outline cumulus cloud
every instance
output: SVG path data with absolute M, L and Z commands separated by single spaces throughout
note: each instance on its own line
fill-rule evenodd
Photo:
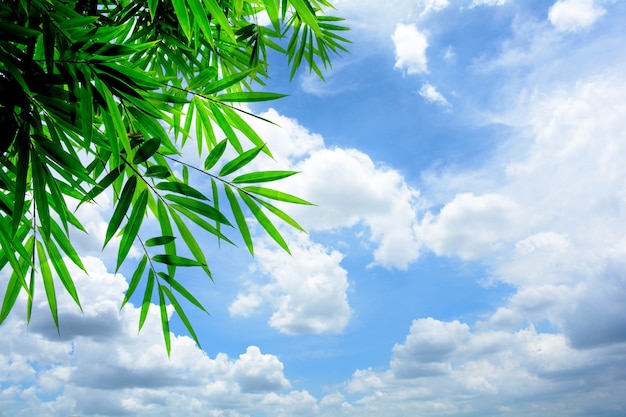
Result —
M 172 335 L 172 356 L 168 359 L 163 346 L 158 308 L 153 306 L 140 335 L 136 334 L 139 309 L 130 304 L 120 311 L 119 304 L 127 285 L 123 276 L 109 273 L 101 261 L 95 258 L 84 258 L 84 263 L 90 272 L 89 276 L 70 266 L 84 308 L 84 320 L 74 319 L 80 313 L 68 295 L 58 293 L 61 336 L 44 328 L 53 328 L 43 293 L 37 295 L 31 326 L 27 328 L 21 317 L 13 313 L 2 326 L 4 344 L 0 348 L 0 385 L 2 412 L 15 416 L 38 415 L 95 415 L 146 414 L 159 416 L 178 415 L 205 415 L 244 414 L 263 410 L 263 402 L 292 404 L 311 395 L 304 391 L 287 392 L 291 385 L 283 373 L 283 365 L 276 356 L 264 353 L 256 346 L 250 346 L 237 359 L 220 352 L 212 359 L 198 349 L 189 337 Z M 316 405 L 312 401 L 300 404 L 300 409 L 312 410 Z M 18 299 L 17 311 L 24 307 L 25 299 Z M 23 400 L 30 402 L 28 410 L 23 409 Z M 272 405 L 272 410 L 281 409 Z
M 472 0 L 472 2 L 469 7 L 472 8 L 479 6 L 501 6 L 507 3 L 510 0 Z
M 309 231 L 324 231 L 366 225 L 370 232 L 367 241 L 373 245 L 374 264 L 395 268 L 404 269 L 419 257 L 419 244 L 413 229 L 421 203 L 418 190 L 410 186 L 399 172 L 381 164 L 376 164 L 367 154 L 355 149 L 333 148 L 326 147 L 321 136 L 309 132 L 294 120 L 277 114 L 273 109 L 263 115 L 278 123 L 280 128 L 266 124 L 259 126 L 263 137 L 267 137 L 270 148 L 278 155 L 279 164 L 286 168 L 300 171 L 299 175 L 293 176 L 282 182 L 283 189 L 316 204 L 315 208 L 291 206 L 288 211 Z
M 622 349 L 606 347 L 596 350 L 581 351 L 571 348 L 563 335 L 542 333 L 531 327 L 512 332 L 491 330 L 473 331 L 467 324 L 456 321 L 447 322 L 428 318 L 414 321 L 404 343 L 395 345 L 388 370 L 375 371 L 371 369 L 357 370 L 346 384 L 345 389 L 359 398 L 351 403 L 362 415 L 373 414 L 382 410 L 390 414 L 404 415 L 406 409 L 424 415 L 455 415 L 462 413 L 474 416 L 502 412 L 512 398 L 515 402 L 515 412 L 521 415 L 537 412 L 549 414 L 567 404 L 567 409 L 579 409 L 582 416 L 586 409 L 611 411 L 614 406 L 603 399 L 612 398 L 624 388 L 624 371 L 620 370 L 608 380 L 590 382 L 580 378 L 590 369 L 612 369 L 616 363 L 623 364 L 626 359 Z
M 447 255 L 458 256 L 463 259 L 474 259 L 498 249 L 501 242 L 514 232 L 516 223 L 520 218 L 520 210 L 517 204 L 510 197 L 500 194 L 488 194 L 477 196 L 471 193 L 461 193 L 443 207 L 437 216 L 428 211 L 417 229 L 422 240 L 429 247 L 438 255 Z
M 392 36 L 395 47 L 396 60 L 395 65 L 396 69 L 405 71 L 408 74 L 420 74 L 428 72 L 426 52 L 428 45 L 428 41 L 426 35 L 418 30 L 415 24 L 397 24 L 396 28 Z
M 332 251 L 309 240 L 307 235 L 294 236 L 290 255 L 265 242 L 256 249 L 256 258 L 259 271 L 270 278 L 270 282 L 264 285 L 249 283 L 247 291 L 240 293 L 229 308 L 231 315 L 247 316 L 257 311 L 264 303 L 273 307 L 274 312 L 269 319 L 269 325 L 286 334 L 321 333 L 341 333 L 349 322 L 351 311 L 347 298 L 348 283 L 347 278 L 347 271 L 339 265 L 343 257 L 338 251 Z
M 591 26 L 601 17 L 606 13 L 606 10 L 600 6 L 593 0 L 559 0 L 551 6 L 548 14 L 548 18 L 551 23 L 557 30 L 567 32 L 576 32 L 587 28 Z

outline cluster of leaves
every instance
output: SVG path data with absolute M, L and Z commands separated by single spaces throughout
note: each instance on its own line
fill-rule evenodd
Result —
M 30 319 L 36 283 L 42 281 L 55 325 L 59 328 L 55 282 L 60 283 L 80 308 L 80 300 L 66 261 L 85 269 L 69 237 L 71 230 L 85 231 L 74 210 L 106 191 L 112 192 L 115 203 L 103 246 L 118 236 L 117 270 L 124 263 L 132 246 L 137 244 L 144 254 L 132 276 L 122 307 L 144 282 L 139 328 L 144 324 L 151 301 L 158 299 L 166 348 L 170 352 L 168 305 L 172 305 L 193 338 L 199 342 L 179 300 L 180 296 L 204 311 L 204 307 L 175 277 L 177 267 L 200 267 L 211 277 L 207 259 L 190 228 L 200 228 L 221 241 L 230 242 L 225 225 L 239 232 L 251 254 L 254 250 L 248 223 L 252 216 L 283 249 L 289 250 L 270 216 L 301 230 L 299 225 L 271 201 L 309 204 L 297 197 L 265 187 L 265 183 L 291 176 L 291 171 L 240 172 L 261 153 L 271 156 L 269 148 L 245 120 L 239 103 L 278 99 L 282 95 L 253 90 L 252 86 L 262 86 L 268 70 L 268 47 L 286 56 L 293 76 L 302 63 L 321 76 L 321 68 L 330 65 L 329 54 L 344 50 L 341 19 L 324 14 L 332 5 L 322 0 L 17 0 L 0 3 L 0 160 L 0 270 L 10 268 L 10 276 L 0 312 L 0 324 L 6 319 L 22 290 L 28 297 L 26 317 Z M 189 139 L 194 139 L 205 166 L 192 166 L 181 160 L 181 150 Z M 190 169 L 210 177 L 211 198 L 190 183 Z M 150 213 L 158 219 L 160 234 L 146 237 L 142 223 Z M 266 27 L 257 23 L 261 14 L 270 17 Z M 235 150 L 235 157 L 224 162 L 227 148 Z

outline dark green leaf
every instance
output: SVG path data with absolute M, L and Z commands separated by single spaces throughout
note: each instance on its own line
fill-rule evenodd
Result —
M 175 241 L 175 237 L 170 235 L 168 236 L 160 236 L 151 238 L 147 240 L 146 239 L 145 245 L 149 247 L 164 245 L 168 243 Z
M 148 191 L 147 189 L 142 192 L 134 203 L 127 223 L 123 230 L 122 236 L 118 250 L 117 263 L 116 272 L 120 268 L 128 253 L 136 237 L 146 212 L 146 208 L 148 197 Z
M 169 358 L 171 351 L 171 347 L 169 325 L 169 317 L 167 311 L 167 306 L 165 300 L 161 284 L 158 287 L 159 301 L 160 313 L 162 328 L 163 335 L 167 353 Z
M 192 197 L 198 199 L 204 200 L 208 200 L 208 198 L 194 188 L 186 184 L 181 182 L 168 181 L 164 181 L 159 183 L 154 187 L 160 190 L 174 192 L 181 194 L 187 197 Z
M 235 93 L 227 93 L 217 96 L 217 99 L 223 102 L 235 102 L 239 103 L 246 102 L 258 102 L 274 100 L 282 98 L 288 96 L 284 94 L 273 93 L 267 92 L 237 92 Z
M 145 173 L 146 178 L 147 177 L 151 177 L 156 178 L 163 179 L 167 178 L 171 176 L 171 173 L 168 167 L 158 165 L 154 165 L 149 167 L 148 167 Z
M 159 254 L 152 257 L 152 260 L 155 262 L 162 263 L 168 265 L 178 266 L 182 267 L 203 266 L 203 264 L 194 260 L 176 255 Z
M 159 148 L 161 144 L 161 139 L 157 137 L 158 138 L 153 138 L 146 141 L 142 144 L 136 152 L 133 158 L 133 164 L 139 164 L 144 162 L 155 154 Z
M 136 186 L 137 180 L 136 176 L 131 176 L 126 182 L 116 206 L 108 226 L 103 247 L 105 247 L 109 241 L 117 231 L 123 219 L 126 215 L 132 202 Z

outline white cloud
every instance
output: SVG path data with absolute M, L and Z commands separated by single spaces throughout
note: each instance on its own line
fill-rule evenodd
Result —
M 3 343 L 0 347 L 0 401 L 2 412 L 15 416 L 40 415 L 94 415 L 147 414 L 158 416 L 181 415 L 244 415 L 265 410 L 288 415 L 299 400 L 312 397 L 305 391 L 286 392 L 290 384 L 283 372 L 283 365 L 276 356 L 264 353 L 256 346 L 251 346 L 235 360 L 220 352 L 212 359 L 200 351 L 189 337 L 172 335 L 172 356 L 168 359 L 163 345 L 158 308 L 153 305 L 141 334 L 136 334 L 139 309 L 130 304 L 120 311 L 119 304 L 127 285 L 123 276 L 108 273 L 102 262 L 95 258 L 83 258 L 90 277 L 70 266 L 83 306 L 85 315 L 81 315 L 67 294 L 58 293 L 61 337 L 55 331 L 41 290 L 37 295 L 31 326 L 27 327 L 17 312 L 25 306 L 24 298 L 17 299 L 16 310 L 3 325 Z M 316 409 L 315 400 L 299 403 L 299 409 L 305 414 Z M 28 409 L 24 409 L 22 401 L 28 401 Z
M 420 89 L 419 93 L 426 101 L 440 105 L 446 107 L 450 106 L 447 100 L 434 86 L 429 83 L 424 83 Z
M 559 0 L 551 6 L 548 14 L 548 18 L 558 31 L 573 32 L 585 29 L 591 26 L 601 17 L 606 13 L 606 10 L 600 6 L 593 0 Z
M 281 182 L 281 186 L 284 190 L 314 203 L 317 207 L 291 206 L 287 210 L 306 230 L 319 231 L 347 228 L 362 224 L 368 227 L 370 232 L 368 241 L 373 244 L 374 263 L 383 266 L 404 269 L 419 256 L 419 245 L 413 229 L 420 205 L 419 192 L 408 184 L 400 173 L 381 164 L 376 164 L 365 154 L 355 149 L 326 148 L 320 135 L 309 132 L 294 120 L 277 114 L 273 109 L 262 115 L 278 123 L 280 128 L 268 124 L 254 125 L 263 137 L 267 137 L 269 146 L 277 156 L 280 166 L 301 172 Z
M 418 233 L 423 242 L 438 255 L 458 256 L 463 259 L 475 259 L 499 249 L 501 243 L 515 231 L 515 227 L 520 218 L 520 210 L 518 206 L 510 197 L 500 194 L 486 194 L 478 197 L 471 193 L 463 193 L 455 196 L 453 200 L 444 206 L 437 216 L 429 212 L 425 215 L 421 224 L 417 227 Z
M 347 271 L 339 265 L 343 257 L 338 251 L 331 251 L 309 240 L 307 235 L 293 236 L 290 255 L 270 244 L 262 243 L 256 250 L 255 256 L 260 272 L 270 277 L 270 283 L 263 285 L 249 285 L 247 293 L 240 293 L 228 309 L 232 315 L 248 316 L 265 303 L 271 305 L 275 310 L 269 319 L 269 324 L 283 333 L 292 334 L 315 333 L 341 333 L 349 322 L 351 312 L 347 298 L 348 283 L 347 278 Z
M 426 52 L 428 45 L 428 41 L 426 35 L 419 31 L 414 24 L 397 24 L 396 28 L 392 36 L 395 47 L 396 59 L 395 68 L 404 71 L 408 74 L 419 74 L 428 72 Z
M 435 415 L 476 415 L 495 414 L 504 410 L 511 401 L 515 402 L 515 415 L 527 415 L 531 413 L 553 414 L 565 409 L 578 409 L 583 416 L 587 409 L 610 411 L 615 405 L 607 403 L 606 398 L 614 398 L 626 386 L 623 381 L 624 371 L 618 371 L 613 378 L 596 382 L 586 381 L 583 376 L 590 369 L 612 369 L 615 364 L 623 364 L 626 359 L 622 348 L 606 348 L 584 351 L 572 349 L 562 335 L 539 333 L 531 327 L 513 333 L 502 331 L 472 331 L 468 325 L 457 321 L 446 322 L 429 318 L 414 321 L 405 342 L 394 347 L 388 371 L 357 370 L 345 386 L 346 391 L 361 397 L 351 403 L 360 415 L 375 415 L 383 410 L 390 415 L 406 415 L 406 410 L 426 416 Z

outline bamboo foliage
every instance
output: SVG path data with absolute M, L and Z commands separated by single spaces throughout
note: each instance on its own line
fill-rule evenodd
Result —
M 139 328 L 143 326 L 152 301 L 159 305 L 166 350 L 170 353 L 168 305 L 172 306 L 197 344 L 198 339 L 180 300 L 206 311 L 199 301 L 175 276 L 178 268 L 200 268 L 212 280 L 207 259 L 190 227 L 198 228 L 222 242 L 233 243 L 227 232 L 238 231 L 250 253 L 255 253 L 249 223 L 253 217 L 281 248 L 290 251 L 272 219 L 278 219 L 300 230 L 299 224 L 274 203 L 311 204 L 302 199 L 273 189 L 270 183 L 296 174 L 290 171 L 241 172 L 261 154 L 272 155 L 263 140 L 245 120 L 240 103 L 280 99 L 282 95 L 255 89 L 268 75 L 268 53 L 270 49 L 285 56 L 293 77 L 303 64 L 317 74 L 330 65 L 330 54 L 345 51 L 346 39 L 339 34 L 346 30 L 339 18 L 325 14 L 332 6 L 323 0 L 18 0 L 0 3 L 0 229 L 0 268 L 11 272 L 0 311 L 0 324 L 7 318 L 22 290 L 28 297 L 26 317 L 30 319 L 35 286 L 42 284 L 55 325 L 59 328 L 56 295 L 63 288 L 80 307 L 80 298 L 65 262 L 86 270 L 69 236 L 70 231 L 85 231 L 69 203 L 90 204 L 104 191 L 113 193 L 114 201 L 103 247 L 119 236 L 116 270 L 124 264 L 134 244 L 144 252 L 132 275 L 122 306 L 137 292 L 143 290 Z M 182 147 L 191 140 L 204 162 L 203 166 L 190 165 L 181 159 Z M 203 194 L 188 176 L 190 169 L 210 178 L 211 196 Z M 148 236 L 142 225 L 149 214 L 157 218 L 161 234 Z M 258 24 L 260 14 L 266 14 L 271 24 L 264 26 Z

